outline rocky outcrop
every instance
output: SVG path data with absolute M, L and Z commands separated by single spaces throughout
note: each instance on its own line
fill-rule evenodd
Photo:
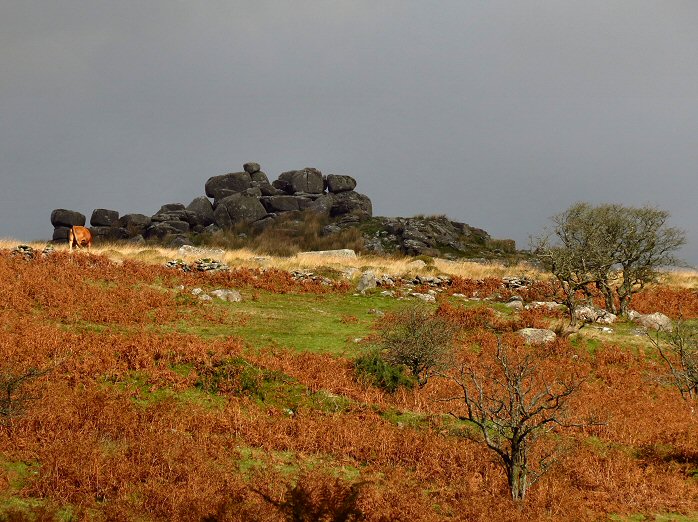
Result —
M 364 233 L 364 242 L 366 250 L 377 253 L 400 252 L 409 255 L 427 255 L 435 257 L 456 258 L 462 257 L 489 258 L 516 253 L 514 242 L 507 246 L 507 251 L 501 251 L 501 241 L 493 240 L 485 231 L 460 222 L 452 221 L 444 216 L 418 216 L 411 218 L 391 218 L 381 217 L 365 220 L 358 226 Z M 335 199 L 343 194 L 331 194 Z
M 322 237 L 340 234 L 349 227 L 357 227 L 362 234 L 365 250 L 378 253 L 399 252 L 410 255 L 423 254 L 444 257 L 487 257 L 493 251 L 515 252 L 514 242 L 492 240 L 486 232 L 443 217 L 387 218 L 373 218 L 373 209 L 370 197 L 355 191 L 357 180 L 349 175 L 330 174 L 325 177 L 320 170 L 311 167 L 283 172 L 272 183 L 257 162 L 246 162 L 242 171 L 213 176 L 206 180 L 203 187 L 205 196 L 196 197 L 186 206 L 182 203 L 166 203 L 154 215 L 130 214 L 120 216 L 117 210 L 95 209 L 90 220 L 91 229 L 96 242 L 126 240 L 133 242 L 156 241 L 177 247 L 194 242 L 194 234 L 208 234 L 246 224 L 250 225 L 248 233 L 257 234 L 277 223 L 285 223 L 285 227 L 304 227 L 302 211 L 311 212 L 332 221 L 321 230 Z M 57 208 L 51 214 L 51 222 L 54 227 L 53 240 L 66 241 L 70 225 L 85 225 L 85 216 L 79 212 Z

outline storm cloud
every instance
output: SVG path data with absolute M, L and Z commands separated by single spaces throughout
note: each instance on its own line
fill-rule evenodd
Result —
M 282 171 L 312 166 L 326 173 L 349 174 L 358 180 L 357 190 L 372 197 L 375 215 L 445 214 L 526 246 L 530 234 L 539 234 L 551 216 L 577 201 L 653 204 L 672 212 L 671 224 L 686 229 L 689 243 L 681 255 L 692 264 L 698 264 L 698 173 L 698 3 L 689 0 L 647 1 L 382 1 L 76 2 L 36 2 L 21 0 L 0 3 L 0 235 L 27 240 L 51 238 L 50 210 L 61 207 L 89 213 L 96 207 L 152 214 L 165 202 L 188 202 L 201 194 L 207 177 L 240 169 L 244 162 L 256 160 L 273 179 Z

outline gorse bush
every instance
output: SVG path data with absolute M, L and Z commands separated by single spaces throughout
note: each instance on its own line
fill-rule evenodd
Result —
M 406 374 L 403 367 L 393 365 L 385 361 L 378 350 L 374 350 L 369 353 L 360 357 L 355 360 L 354 365 L 355 371 L 358 377 L 368 383 L 391 393 L 395 392 L 400 387 L 412 388 L 415 384 L 415 379 Z

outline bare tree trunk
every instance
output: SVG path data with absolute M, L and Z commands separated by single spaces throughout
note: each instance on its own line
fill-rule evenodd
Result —
M 524 500 L 528 488 L 527 465 L 525 451 L 516 444 L 511 450 L 511 461 L 507 463 L 507 476 L 509 486 L 513 500 L 517 502 Z

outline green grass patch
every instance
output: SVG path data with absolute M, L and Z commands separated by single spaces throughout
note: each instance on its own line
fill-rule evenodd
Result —
M 357 296 L 334 294 L 276 294 L 261 292 L 256 300 L 248 299 L 240 303 L 229 303 L 215 300 L 211 305 L 229 308 L 236 312 L 230 324 L 193 324 L 180 322 L 176 329 L 181 332 L 208 338 L 235 336 L 245 340 L 251 348 L 275 347 L 288 348 L 300 352 L 305 351 L 346 355 L 358 353 L 356 340 L 366 338 L 371 332 L 371 328 L 378 316 L 368 312 L 373 309 L 389 312 L 398 310 L 405 306 L 405 302 L 382 296 Z

